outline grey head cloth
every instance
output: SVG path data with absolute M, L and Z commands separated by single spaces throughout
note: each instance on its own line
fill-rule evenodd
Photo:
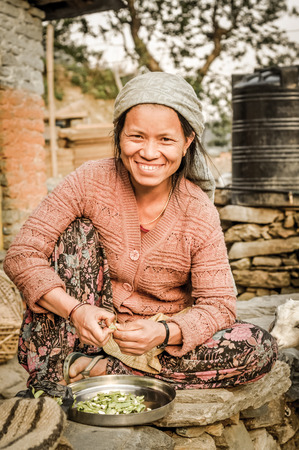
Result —
M 126 84 L 119 93 L 116 99 L 114 109 L 114 120 L 118 119 L 120 115 L 130 108 L 139 104 L 159 104 L 170 107 L 178 112 L 189 122 L 196 134 L 200 143 L 204 129 L 204 120 L 202 110 L 202 105 L 192 87 L 183 77 L 163 72 L 150 72 L 135 77 Z M 188 179 L 200 187 L 209 197 L 213 202 L 215 189 L 215 182 L 207 163 L 197 143 L 196 144 L 196 152 L 194 162 L 191 173 L 187 174 Z

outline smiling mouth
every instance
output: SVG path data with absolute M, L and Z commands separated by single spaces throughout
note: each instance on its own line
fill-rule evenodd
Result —
M 149 165 L 142 163 L 138 163 L 137 161 L 137 166 L 142 170 L 150 172 L 153 171 L 157 170 L 162 166 L 160 165 Z

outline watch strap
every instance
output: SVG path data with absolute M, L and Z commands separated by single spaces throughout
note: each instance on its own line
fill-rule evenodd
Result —
M 166 335 L 165 339 L 162 344 L 158 345 L 157 348 L 159 349 L 163 349 L 168 345 L 169 337 L 169 328 L 167 322 L 164 320 L 160 320 L 162 321 L 158 321 L 164 325 L 166 331 Z

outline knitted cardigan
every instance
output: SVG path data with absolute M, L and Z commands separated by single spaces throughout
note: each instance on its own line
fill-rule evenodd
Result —
M 112 282 L 113 300 L 119 322 L 149 317 L 159 313 L 167 314 L 181 329 L 183 341 L 182 346 L 167 346 L 167 352 L 175 356 L 181 356 L 204 342 L 219 330 L 230 326 L 235 320 L 236 298 L 223 235 L 217 210 L 202 190 L 197 186 L 183 178 L 175 189 L 165 212 L 154 229 L 141 236 L 136 201 L 127 170 L 122 166 L 117 170 L 113 159 L 86 162 L 79 169 L 67 176 L 57 188 L 45 198 L 25 223 L 9 249 L 4 264 L 4 270 L 21 291 L 29 307 L 36 312 L 45 312 L 36 302 L 45 294 L 56 287 L 66 287 L 58 275 L 49 267 L 48 260 L 60 235 L 75 218 L 83 216 L 91 220 L 97 230 L 106 253 Z M 186 313 L 173 316 L 187 307 L 191 307 Z

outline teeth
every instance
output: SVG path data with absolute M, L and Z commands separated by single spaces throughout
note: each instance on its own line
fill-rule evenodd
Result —
M 152 171 L 158 168 L 156 167 L 158 166 L 156 166 L 140 165 L 141 169 L 145 170 Z

